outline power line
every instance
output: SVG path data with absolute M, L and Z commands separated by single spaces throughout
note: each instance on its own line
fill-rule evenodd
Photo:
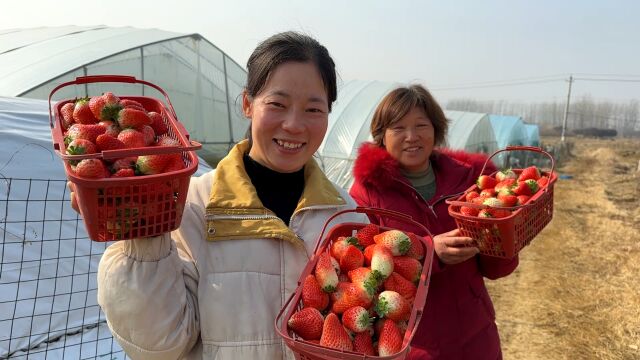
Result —
M 587 78 L 574 78 L 574 80 L 589 81 L 601 81 L 620 82 L 640 82 L 640 79 L 605 79 Z
M 455 90 L 468 89 L 482 88 L 499 87 L 514 86 L 530 84 L 543 83 L 547 83 L 560 81 L 564 81 L 564 78 L 557 78 L 559 79 L 535 80 L 515 82 L 507 82 L 491 84 L 481 85 L 465 85 L 445 87 L 431 87 L 430 90 L 437 91 Z

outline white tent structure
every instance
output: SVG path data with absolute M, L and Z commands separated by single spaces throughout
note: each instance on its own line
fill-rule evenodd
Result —
M 217 47 L 197 33 L 183 34 L 154 29 L 142 29 L 127 27 L 84 26 L 65 26 L 4 30 L 0 31 L 0 96 L 47 99 L 52 89 L 62 83 L 84 76 L 108 74 L 126 75 L 158 85 L 167 92 L 179 118 L 195 140 L 202 142 L 204 150 L 198 153 L 214 161 L 225 155 L 233 144 L 244 137 L 248 122 L 242 117 L 237 100 L 246 81 L 246 71 Z M 96 95 L 110 90 L 117 95 L 143 95 L 164 99 L 155 89 L 137 84 L 98 83 L 67 87 L 57 92 L 56 100 Z
M 524 123 L 521 117 L 517 116 L 510 116 L 489 114 L 489 117 L 494 130 L 499 149 L 503 149 L 509 146 L 522 146 L 527 144 L 528 138 Z M 517 168 L 522 167 L 526 160 L 528 152 L 520 151 L 509 151 L 498 154 L 494 159 L 494 163 L 500 167 L 512 167 Z
M 353 80 L 343 84 L 338 91 L 338 98 L 329 117 L 329 124 L 327 134 L 317 153 L 318 160 L 328 177 L 342 187 L 349 188 L 353 182 L 352 175 L 352 166 L 362 142 L 371 140 L 370 131 L 371 120 L 376 107 L 383 97 L 400 84 L 386 82 Z M 496 150 L 496 142 L 492 127 L 486 114 L 451 111 L 446 111 L 445 115 L 450 121 L 449 129 L 445 146 L 455 149 L 460 149 L 472 152 L 492 152 Z
M 539 132 L 539 126 L 535 124 L 524 124 L 524 126 L 525 132 L 527 136 L 526 140 L 525 145 L 539 147 L 541 146 L 541 144 Z
M 63 163 L 53 151 L 47 101 L 22 98 L 0 97 L 0 359 L 83 359 L 96 358 L 123 359 L 125 355 L 112 337 L 96 299 L 96 278 L 97 266 L 102 253 L 109 243 L 97 243 L 88 239 L 82 220 L 70 205 Z M 211 170 L 201 158 L 196 176 Z

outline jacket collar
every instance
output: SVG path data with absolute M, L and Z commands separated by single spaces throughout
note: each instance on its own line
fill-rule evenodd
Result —
M 244 168 L 243 155 L 249 151 L 249 140 L 243 140 L 232 148 L 228 155 L 219 162 L 215 172 L 209 200 L 206 208 L 207 218 L 207 238 L 211 241 L 237 239 L 265 238 L 263 237 L 280 238 L 298 244 L 300 241 L 284 222 L 262 204 L 253 185 Z M 325 176 L 315 161 L 311 159 L 304 167 L 305 185 L 303 193 L 294 213 L 310 207 L 321 206 L 338 206 L 346 204 L 334 186 Z

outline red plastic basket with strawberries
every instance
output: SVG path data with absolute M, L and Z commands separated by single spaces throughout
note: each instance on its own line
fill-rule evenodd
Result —
M 477 243 L 481 254 L 504 258 L 513 258 L 519 251 L 530 243 L 551 220 L 553 215 L 553 191 L 557 176 L 554 172 L 554 159 L 550 154 L 537 147 L 519 146 L 511 146 L 495 152 L 487 159 L 486 165 L 496 154 L 506 151 L 528 151 L 543 154 L 551 160 L 551 169 L 547 171 L 541 170 L 534 166 L 521 169 L 513 169 L 498 171 L 490 175 L 479 176 L 477 183 L 469 188 L 465 193 L 454 200 L 447 200 L 449 213 L 455 220 L 462 235 L 473 238 Z
M 67 177 L 74 185 L 75 195 L 90 238 L 96 241 L 109 241 L 154 236 L 176 229 L 180 224 L 191 175 L 197 170 L 198 160 L 194 150 L 200 149 L 202 144 L 189 140 L 189 134 L 178 120 L 174 109 L 165 91 L 156 85 L 130 76 L 108 75 L 77 77 L 74 81 L 61 84 L 52 90 L 49 96 L 49 112 L 54 149 L 63 160 Z M 90 83 L 123 83 L 140 84 L 154 88 L 164 95 L 167 106 L 158 99 L 142 96 L 117 96 L 111 92 L 80 99 L 70 99 L 59 101 L 52 110 L 52 97 L 60 88 Z
M 368 208 L 341 211 L 328 219 L 318 239 L 314 253 L 300 276 L 297 288 L 280 311 L 275 321 L 276 330 L 298 359 L 405 359 L 410 349 L 410 344 L 421 318 L 426 299 L 433 258 L 433 248 L 432 237 L 423 238 L 411 233 L 364 223 L 340 223 L 332 227 L 325 238 L 326 227 L 336 217 L 349 212 L 354 212 L 391 217 L 418 226 L 427 234 L 432 235 L 425 227 L 403 214 L 382 209 Z

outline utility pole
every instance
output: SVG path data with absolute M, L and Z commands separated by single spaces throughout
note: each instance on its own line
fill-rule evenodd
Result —
M 569 80 L 568 93 L 567 98 L 564 115 L 562 127 L 561 138 L 561 142 L 564 143 L 565 139 L 565 134 L 567 125 L 567 121 L 569 110 L 570 102 L 571 90 L 573 79 L 572 75 L 570 75 Z

